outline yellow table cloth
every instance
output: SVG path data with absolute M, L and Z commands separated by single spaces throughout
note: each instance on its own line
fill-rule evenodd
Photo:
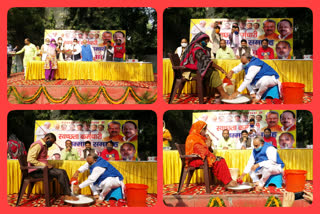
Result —
M 147 162 L 113 161 L 109 162 L 122 174 L 124 178 L 123 183 L 136 183 L 148 185 L 148 193 L 157 193 L 157 162 Z M 20 166 L 18 160 L 7 160 L 7 194 L 19 193 L 20 184 L 21 180 L 21 173 Z M 79 169 L 79 167 L 86 163 L 85 161 L 68 161 L 56 160 L 52 160 L 48 162 L 56 168 L 64 169 L 68 173 L 69 180 L 75 172 Z M 32 193 L 43 193 L 42 182 L 35 183 Z M 89 171 L 80 174 L 79 179 L 80 183 L 87 179 Z M 86 187 L 82 190 L 82 194 L 88 195 L 92 194 L 89 187 Z M 56 189 L 59 191 L 59 188 Z
M 305 92 L 313 92 L 313 60 L 262 60 L 265 62 L 277 71 L 280 76 L 280 82 L 297 82 L 305 84 Z M 171 93 L 172 86 L 174 78 L 174 74 L 170 60 L 171 59 L 163 59 L 163 94 Z M 214 59 L 213 61 L 221 67 L 227 72 L 231 70 L 240 63 L 240 60 L 230 60 Z M 196 85 L 195 80 L 191 82 L 187 82 L 182 92 L 186 94 L 191 93 L 196 93 Z M 243 81 L 244 77 L 244 71 L 237 74 L 232 75 L 236 82 L 235 85 L 237 89 Z M 219 71 L 221 79 L 222 79 L 226 76 Z M 243 93 L 247 93 L 245 89 Z
M 313 180 L 313 149 L 279 149 L 278 151 L 281 158 L 285 164 L 285 169 L 298 169 L 307 171 L 307 180 Z M 179 183 L 181 170 L 181 161 L 177 150 L 173 150 L 169 151 L 163 151 L 163 185 L 170 184 Z M 226 161 L 229 168 L 238 168 L 240 174 L 242 174 L 251 154 L 252 150 L 217 150 L 215 155 L 219 156 L 224 157 Z M 202 170 L 197 170 L 194 174 L 192 178 L 190 183 L 204 183 L 203 173 Z M 248 174 L 244 179 L 245 182 L 251 180 Z
M 55 79 L 80 80 L 92 80 L 97 81 L 102 80 L 125 81 L 154 81 L 153 68 L 152 63 L 140 63 L 118 62 L 84 62 L 80 61 L 74 62 L 73 61 L 69 62 L 64 61 L 62 62 L 58 62 L 58 68 L 55 72 Z M 40 80 L 45 78 L 44 62 L 40 61 L 33 61 L 28 63 L 27 71 L 25 78 L 27 80 Z

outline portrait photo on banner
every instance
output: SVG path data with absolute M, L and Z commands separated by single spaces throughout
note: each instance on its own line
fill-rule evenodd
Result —
M 149 104 L 156 102 L 157 96 L 157 12 L 152 8 L 146 7 L 31 7 L 13 7 L 8 10 L 7 33 L 7 98 L 10 103 L 19 104 Z M 141 17 L 138 21 L 134 17 Z
M 265 7 L 259 8 L 204 7 L 176 8 L 172 7 L 164 10 L 163 73 L 163 99 L 170 104 L 294 104 L 311 103 L 313 96 L 313 16 L 311 9 L 306 8 L 269 8 Z

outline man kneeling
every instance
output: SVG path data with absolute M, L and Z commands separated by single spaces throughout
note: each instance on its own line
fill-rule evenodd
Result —
M 263 138 L 260 136 L 255 137 L 253 141 L 254 149 L 244 170 L 244 171 L 240 177 L 241 180 L 243 180 L 244 176 L 249 173 L 252 180 L 255 184 L 257 191 L 261 191 L 266 182 L 271 175 L 283 174 L 284 164 L 279 155 L 276 148 L 274 148 L 270 143 L 265 143 Z M 261 179 L 259 179 L 258 175 L 261 175 Z
M 79 190 L 90 185 L 92 191 L 94 196 L 98 203 L 103 202 L 107 194 L 113 189 L 117 188 L 121 186 L 123 192 L 124 186 L 123 181 L 123 177 L 118 170 L 114 167 L 108 162 L 96 154 L 92 155 L 88 155 L 86 159 L 88 163 L 86 163 L 77 170 L 73 176 L 73 178 L 78 178 L 79 173 L 83 173 L 87 170 L 90 170 L 90 174 L 87 180 L 83 182 L 79 185 L 74 185 L 74 192 L 79 192 Z
M 253 99 L 253 104 L 257 103 L 262 97 L 265 92 L 270 88 L 277 85 L 279 86 L 279 90 L 281 84 L 279 80 L 279 76 L 277 72 L 273 68 L 263 61 L 259 59 L 248 54 L 243 54 L 241 57 L 241 63 L 230 71 L 227 75 L 231 80 L 233 73 L 238 73 L 243 70 L 245 70 L 245 75 L 244 80 L 238 89 L 231 95 L 231 99 L 233 99 L 239 95 L 246 87 L 250 93 L 250 94 Z

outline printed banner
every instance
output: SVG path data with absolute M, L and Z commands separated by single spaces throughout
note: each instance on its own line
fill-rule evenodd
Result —
M 138 120 L 133 120 L 129 122 L 126 120 L 118 120 L 114 121 L 110 120 L 94 120 L 89 124 L 85 122 L 77 122 L 70 120 L 36 120 L 35 125 L 35 131 L 34 140 L 37 141 L 44 137 L 46 133 L 52 133 L 56 135 L 56 144 L 49 148 L 48 155 L 48 159 L 53 159 L 54 154 L 61 154 L 62 149 L 65 149 L 65 143 L 68 139 L 72 141 L 72 148 L 76 149 L 80 157 L 83 157 L 83 151 L 85 148 L 85 142 L 90 141 L 93 148 L 100 157 L 102 152 L 106 147 L 108 141 L 112 140 L 114 144 L 114 148 L 119 154 L 120 160 L 136 160 L 138 153 Z M 130 124 L 124 126 L 126 122 Z
M 293 55 L 293 18 L 251 18 L 244 21 L 239 21 L 227 19 L 204 19 L 191 19 L 190 26 L 190 42 L 194 36 L 201 31 L 209 35 L 212 42 L 212 33 L 214 29 L 214 23 L 217 22 L 220 29 L 221 39 L 226 40 L 228 46 L 230 43 L 229 35 L 231 34 L 232 26 L 238 23 L 239 29 L 240 37 L 247 40 L 248 46 L 253 50 L 253 54 L 256 55 L 257 54 L 257 50 L 261 45 L 261 40 L 268 37 L 269 43 L 269 47 L 273 48 L 275 57 L 277 59 L 279 54 L 281 56 L 286 56 L 287 59 L 291 59 Z M 208 47 L 210 48 L 212 47 L 212 43 L 209 42 Z
M 208 133 L 215 144 L 218 142 L 217 138 L 220 139 L 222 138 L 222 133 L 225 129 L 229 130 L 230 138 L 233 138 L 235 142 L 238 142 L 241 135 L 241 130 L 247 130 L 249 133 L 251 129 L 255 129 L 257 135 L 264 136 L 264 129 L 269 128 L 271 129 L 271 137 L 275 138 L 277 142 L 277 147 L 282 149 L 291 148 L 296 148 L 296 111 L 278 110 L 251 110 L 245 113 L 240 113 L 236 111 L 214 111 L 199 113 L 193 113 L 193 123 L 199 120 L 201 120 L 207 123 L 207 129 L 209 129 Z M 252 125 L 248 124 L 250 119 L 254 119 L 256 122 Z
M 122 43 L 125 47 L 126 39 L 126 31 L 124 30 L 91 30 L 88 32 L 84 32 L 76 30 L 50 30 L 46 29 L 44 39 L 49 38 L 50 40 L 54 38 L 57 42 L 59 37 L 61 37 L 65 46 L 65 50 L 71 50 L 71 48 L 73 44 L 73 39 L 76 38 L 81 46 L 83 44 L 83 39 L 87 39 L 88 43 L 92 46 L 95 52 L 95 57 L 97 61 L 102 60 L 103 58 L 103 52 L 106 45 L 107 47 L 107 41 L 111 41 L 112 47 L 116 39 L 121 39 Z

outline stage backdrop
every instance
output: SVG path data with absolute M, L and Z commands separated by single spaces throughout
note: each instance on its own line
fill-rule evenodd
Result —
M 54 133 L 56 136 L 56 142 L 60 147 L 65 148 L 65 140 L 71 140 L 73 146 L 78 152 L 79 156 L 82 156 L 82 151 L 85 147 L 85 141 L 91 141 L 92 146 L 96 151 L 99 156 L 106 146 L 106 142 L 109 141 L 108 124 L 111 120 L 94 120 L 89 124 L 85 122 L 77 122 L 70 120 L 35 120 L 35 130 L 34 141 L 38 140 L 44 137 L 44 132 L 49 133 Z M 60 148 L 56 145 L 49 148 L 48 155 L 48 159 L 53 159 L 53 154 L 57 153 L 61 154 Z M 114 149 L 119 152 L 120 159 L 123 159 L 120 150 L 121 146 L 126 142 L 123 140 L 114 141 Z M 138 154 L 138 140 L 129 141 L 135 146 L 135 154 L 134 159 L 136 159 Z M 119 135 L 124 136 L 122 132 L 122 125 L 128 120 L 115 120 L 121 124 L 120 131 Z M 135 123 L 138 127 L 138 120 L 129 120 Z
M 272 20 L 276 22 L 274 33 L 274 38 L 269 40 L 269 46 L 274 49 L 275 58 L 277 57 L 276 48 L 276 44 L 280 41 L 284 41 L 288 42 L 291 46 L 290 56 L 294 55 L 293 54 L 293 38 L 292 34 L 286 38 L 282 39 L 278 38 L 279 33 L 277 29 L 277 25 L 283 18 L 251 18 L 244 21 L 238 21 L 230 19 L 214 19 L 216 18 L 210 19 L 207 18 L 203 19 L 191 19 L 190 24 L 190 42 L 194 36 L 199 32 L 205 30 L 204 34 L 205 33 L 209 35 L 211 40 L 212 39 L 211 35 L 212 33 L 214 23 L 217 22 L 220 27 L 220 33 L 222 39 L 226 40 L 227 44 L 230 44 L 229 37 L 230 32 L 231 34 L 232 25 L 237 22 L 240 30 L 240 34 L 242 38 L 247 40 L 248 44 L 252 49 L 255 55 L 257 50 L 261 45 L 261 41 L 264 37 L 263 22 L 267 20 Z M 205 21 L 206 23 L 205 27 L 202 27 L 199 25 L 200 21 Z M 292 23 L 292 30 L 293 28 L 293 18 L 286 18 L 284 19 L 288 20 Z M 208 47 L 212 48 L 212 45 L 209 41 Z M 258 27 L 255 30 L 254 26 Z
M 251 110 L 246 113 L 240 113 L 236 111 L 214 111 L 199 113 L 193 113 L 193 123 L 199 120 L 205 121 L 210 132 L 207 131 L 214 143 L 218 142 L 215 137 L 212 136 L 211 131 L 218 139 L 222 138 L 222 133 L 224 129 L 228 129 L 231 138 L 235 138 L 236 143 L 241 136 L 241 131 L 246 129 L 249 133 L 249 121 L 251 118 L 255 119 L 255 125 L 257 130 L 255 131 L 259 131 L 263 137 L 263 131 L 268 125 L 266 121 L 266 115 L 270 110 Z M 278 147 L 283 149 L 288 148 L 284 143 L 280 145 L 279 138 L 282 133 L 291 133 L 289 134 L 285 134 L 281 137 L 284 139 L 288 138 L 291 140 L 289 136 L 292 135 L 294 139 L 292 146 L 292 148 L 296 148 L 296 131 L 295 124 L 292 131 L 282 131 L 282 125 L 280 121 L 280 117 L 281 113 L 286 110 L 272 110 L 278 113 L 277 131 L 272 131 L 271 136 L 276 138 Z M 291 111 L 295 114 L 296 119 L 296 111 Z M 259 121 L 261 115 L 261 121 Z
M 55 39 L 57 41 L 59 37 L 62 37 L 64 45 L 66 50 L 71 49 L 71 47 L 73 43 L 73 39 L 76 38 L 81 46 L 83 43 L 82 44 L 83 39 L 87 39 L 89 44 L 92 46 L 95 52 L 95 56 L 96 60 L 101 60 L 103 59 L 103 55 L 104 45 L 105 47 L 104 41 L 110 40 L 113 46 L 115 38 L 120 38 L 124 46 L 126 41 L 126 37 L 121 34 L 116 32 L 121 32 L 125 35 L 126 35 L 126 31 L 124 30 L 91 30 L 88 32 L 84 32 L 77 30 L 52 30 L 46 29 L 44 39 L 49 38 L 51 41 L 51 39 Z M 125 54 L 124 57 L 125 59 Z

